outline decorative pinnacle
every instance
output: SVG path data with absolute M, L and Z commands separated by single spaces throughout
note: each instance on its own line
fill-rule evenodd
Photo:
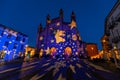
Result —
M 76 21 L 75 13 L 72 11 L 71 17 L 71 21 Z
M 51 22 L 50 19 L 50 15 L 48 14 L 46 18 L 46 23 L 50 23 Z
M 48 20 L 50 20 L 50 15 L 48 14 L 46 18 Z
M 59 14 L 62 19 L 63 17 L 63 10 L 61 8 Z

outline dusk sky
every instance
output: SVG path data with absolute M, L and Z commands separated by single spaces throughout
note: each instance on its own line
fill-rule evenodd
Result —
M 101 49 L 101 44 L 100 40 L 103 35 L 104 31 L 104 24 L 105 18 L 108 14 L 116 2 L 118 0 L 0 0 L 0 24 L 3 24 L 16 30 L 17 31 L 22 32 L 27 35 L 29 36 L 29 40 L 28 44 L 31 46 L 35 46 L 36 41 L 37 29 L 41 22 L 44 27 L 46 24 L 46 16 L 49 14 L 51 17 L 52 18 L 58 17 L 59 15 L 59 9 L 61 9 L 62 8 L 64 12 L 64 21 L 66 22 L 70 22 L 71 19 L 70 18 L 71 12 L 74 11 L 76 15 L 77 24 L 82 40 L 86 42 L 94 43 L 98 44 L 98 48 Z

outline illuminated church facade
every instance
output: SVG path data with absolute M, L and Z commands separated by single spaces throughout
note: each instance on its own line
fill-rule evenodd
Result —
M 43 57 L 48 55 L 54 57 L 67 57 L 65 58 L 72 57 L 77 57 L 81 56 L 85 57 L 87 56 L 85 48 L 85 42 L 82 41 L 76 25 L 76 18 L 74 12 L 72 12 L 71 17 L 71 22 L 64 22 L 63 19 L 63 10 L 61 9 L 59 13 L 59 17 L 52 19 L 51 20 L 49 14 L 46 18 L 46 27 L 43 28 L 41 24 L 40 25 L 38 29 L 36 45 L 36 50 L 40 57 Z

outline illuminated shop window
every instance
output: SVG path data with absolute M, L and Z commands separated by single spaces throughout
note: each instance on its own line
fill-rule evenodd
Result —
M 5 55 L 5 53 L 2 49 L 2 51 L 0 51 L 0 59 L 3 59 Z

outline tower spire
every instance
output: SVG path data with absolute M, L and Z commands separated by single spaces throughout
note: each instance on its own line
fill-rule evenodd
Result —
M 42 32 L 42 28 L 43 29 L 41 22 L 38 28 L 38 33 Z
M 36 44 L 36 52 L 35 56 L 38 57 L 39 57 L 39 48 L 40 44 L 39 46 L 40 41 L 39 43 L 40 35 L 42 33 L 43 29 L 41 22 L 40 25 L 39 24 L 37 33 Z
M 63 11 L 64 10 L 60 9 L 59 15 L 62 20 L 63 18 Z
M 49 13 L 46 18 L 46 22 L 47 24 L 51 22 Z
M 75 21 L 76 23 L 76 17 L 74 12 L 72 11 L 71 17 L 71 21 Z

